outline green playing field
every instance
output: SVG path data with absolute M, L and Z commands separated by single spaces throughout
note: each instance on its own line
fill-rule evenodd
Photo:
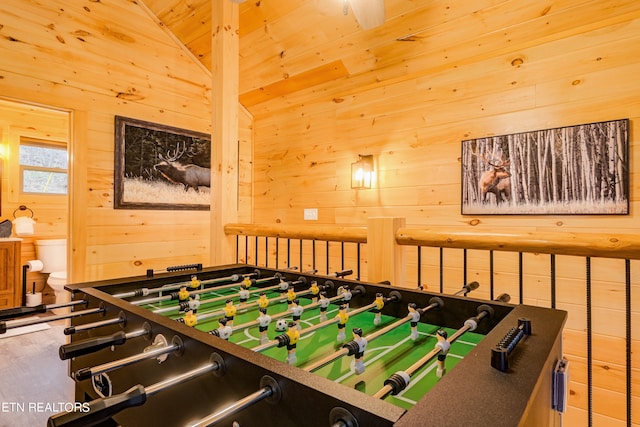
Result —
M 435 334 L 440 327 L 423 323 L 418 324 L 419 337 L 414 341 L 410 337 L 410 323 L 406 322 L 391 331 L 368 343 L 364 355 L 365 372 L 358 375 L 352 371 L 353 356 L 345 356 L 314 370 L 316 374 L 371 395 L 382 388 L 386 379 L 396 372 L 406 369 L 433 349 L 437 341 Z M 319 307 L 311 307 L 310 292 L 300 291 L 296 293 L 301 303 L 305 308 L 300 325 L 302 333 L 296 348 L 297 366 L 303 369 L 321 359 L 340 350 L 343 344 L 352 340 L 352 328 L 362 328 L 364 337 L 379 329 L 400 320 L 383 314 L 380 325 L 374 325 L 374 312 L 368 311 L 349 316 L 346 328 L 346 340 L 337 341 L 337 322 L 305 334 L 304 329 L 321 322 Z M 234 331 L 228 341 L 253 349 L 260 344 L 258 328 L 255 322 L 258 316 L 257 302 L 258 292 L 253 292 L 245 307 L 239 304 L 237 287 L 222 289 L 213 289 L 209 292 L 200 295 L 201 304 L 197 312 L 198 320 L 196 328 L 205 332 L 218 328 L 218 321 L 224 314 L 225 299 L 232 298 L 237 309 L 234 319 Z M 435 356 L 414 374 L 408 387 L 396 396 L 388 396 L 385 400 L 401 407 L 409 409 L 436 384 L 439 379 L 436 374 L 437 361 Z M 452 344 L 445 361 L 447 371 L 451 370 L 484 336 L 468 331 Z M 292 316 L 287 310 L 286 294 L 280 294 L 276 289 L 266 292 L 270 302 L 267 312 L 274 318 L 269 327 L 268 336 L 271 341 L 284 332 L 275 331 L 276 317 L 291 320 Z M 177 311 L 177 301 L 164 301 L 143 306 L 150 310 L 164 309 L 175 306 L 175 310 L 163 314 L 176 319 L 184 316 Z M 287 356 L 286 347 L 273 347 L 260 352 L 283 362 Z M 327 319 L 335 319 L 338 309 L 337 301 L 328 306 Z M 366 296 L 368 304 L 373 302 L 373 296 Z M 446 329 L 450 337 L 456 330 Z M 207 304 L 210 299 L 216 300 Z

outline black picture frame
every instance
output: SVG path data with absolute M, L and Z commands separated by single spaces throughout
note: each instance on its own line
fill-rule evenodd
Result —
M 461 215 L 629 215 L 629 119 L 615 120 L 466 140 L 462 140 L 461 171 Z
M 210 135 L 203 133 L 115 115 L 114 203 L 114 209 L 198 210 L 210 210 L 211 140 Z

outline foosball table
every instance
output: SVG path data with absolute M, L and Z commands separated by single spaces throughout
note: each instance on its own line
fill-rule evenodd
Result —
M 566 393 L 566 371 L 557 367 L 563 364 L 561 338 L 566 311 L 475 299 L 471 296 L 476 283 L 462 286 L 460 292 L 450 295 L 348 279 L 348 272 L 323 275 L 239 264 L 110 280 L 66 286 L 72 297 L 67 330 L 71 342 L 60 347 L 60 359 L 68 360 L 70 376 L 74 379 L 78 409 L 50 417 L 49 426 L 259 426 L 263 427 L 310 426 L 350 427 L 389 426 L 397 427 L 486 425 L 497 426 L 559 426 Z

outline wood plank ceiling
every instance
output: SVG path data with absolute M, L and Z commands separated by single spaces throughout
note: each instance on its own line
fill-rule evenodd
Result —
M 445 2 L 431 2 L 412 0 L 385 0 L 386 21 L 384 25 L 371 30 L 361 30 L 351 10 L 345 15 L 343 0 L 251 0 L 239 5 L 240 29 L 240 101 L 247 108 L 279 96 L 286 95 L 337 79 L 343 79 L 342 88 L 348 87 L 348 78 L 365 73 L 384 73 L 384 69 L 406 60 L 407 51 L 399 42 L 420 40 L 420 34 L 439 21 L 429 17 L 436 13 L 445 15 L 448 7 Z M 207 68 L 211 69 L 211 0 L 142 0 L 147 7 Z M 360 79 L 355 84 L 363 84 Z

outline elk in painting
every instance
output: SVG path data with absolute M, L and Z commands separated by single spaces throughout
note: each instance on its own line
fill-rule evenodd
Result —
M 196 154 L 191 152 L 187 153 L 186 144 L 181 147 L 178 145 L 172 153 L 167 152 L 166 157 L 159 153 L 160 163 L 154 165 L 154 169 L 158 171 L 164 177 L 171 182 L 184 185 L 185 192 L 191 187 L 198 193 L 200 186 L 210 187 L 210 169 L 192 164 L 184 164 L 178 160 L 185 154 Z
M 511 185 L 509 167 L 511 161 L 505 161 L 502 159 L 496 162 L 487 160 L 484 156 L 480 155 L 479 156 L 482 160 L 492 168 L 483 172 L 479 180 L 479 186 L 481 193 L 481 199 L 483 203 L 487 203 L 487 195 L 490 193 L 494 194 L 497 206 L 504 201 L 509 201 L 511 197 Z

